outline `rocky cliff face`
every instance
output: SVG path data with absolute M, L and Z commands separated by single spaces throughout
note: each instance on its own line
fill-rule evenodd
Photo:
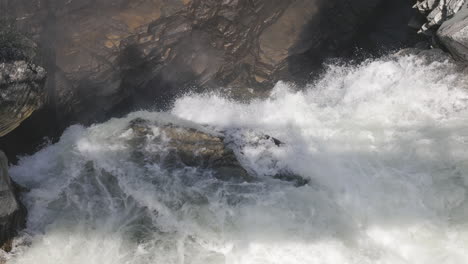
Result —
M 48 86 L 50 97 L 54 98 L 62 115 L 71 114 L 77 121 L 88 122 L 104 118 L 124 105 L 153 106 L 162 108 L 168 100 L 192 87 L 199 87 L 204 90 L 210 87 L 235 87 L 231 90 L 235 95 L 250 96 L 247 87 L 254 88 L 254 94 L 262 94 L 269 85 L 279 79 L 293 79 L 298 76 L 307 75 L 306 66 L 296 58 L 307 52 L 316 63 L 327 55 L 339 52 L 355 38 L 361 26 L 382 1 L 376 0 L 342 1 L 316 0 L 165 0 L 101 0 L 97 1 L 59 0 L 1 0 L 8 13 L 17 19 L 17 24 L 35 37 L 42 47 L 46 68 L 50 73 Z
M 44 105 L 46 98 L 45 88 L 46 74 L 45 69 L 30 62 L 34 49 L 30 49 L 32 43 L 20 35 L 3 26 L 0 30 L 0 134 L 1 142 L 4 140 L 5 136 L 15 129 L 34 112 Z M 25 223 L 26 211 L 19 200 L 19 193 L 18 186 L 13 183 L 8 173 L 8 161 L 6 156 L 0 149 L 0 246 L 3 250 L 7 251 L 11 250 L 11 245 L 12 239 L 19 229 L 23 227 Z M 9 147 L 16 148 L 18 142 L 10 142 Z M 0 263 L 3 263 L 3 259 L 0 259 Z
M 311 78 L 311 72 L 317 72 L 324 59 L 353 54 L 357 47 L 376 51 L 390 41 L 393 47 L 399 47 L 407 32 L 407 22 L 411 6 L 407 0 L 384 1 L 380 0 L 137 0 L 0 0 L 0 10 L 7 10 L 5 18 L 37 42 L 40 51 L 36 61 L 48 71 L 46 95 L 48 104 L 0 142 L 0 146 L 12 161 L 17 153 L 32 152 L 45 135 L 54 139 L 68 126 L 73 123 L 89 124 L 124 114 L 136 109 L 164 109 L 170 106 L 173 99 L 183 93 L 215 90 L 238 99 L 249 99 L 266 94 L 277 80 L 308 82 Z
M 0 63 L 0 137 L 4 136 L 16 128 L 35 111 L 43 105 L 45 98 L 44 84 L 46 76 L 45 69 L 25 61 L 10 61 L 8 62 Z M 26 211 L 22 205 L 18 198 L 19 194 L 17 188 L 13 183 L 8 174 L 8 160 L 4 153 L 0 150 L 0 246 L 3 250 L 7 251 L 11 250 L 11 240 L 18 230 L 25 225 Z M 14 148 L 14 143 L 9 145 Z

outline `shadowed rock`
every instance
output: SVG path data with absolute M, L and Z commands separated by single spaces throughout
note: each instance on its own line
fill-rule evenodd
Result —
M 29 32 L 42 45 L 46 68 L 50 74 L 49 88 L 54 91 L 60 114 L 65 116 L 71 114 L 80 122 L 93 122 L 105 118 L 126 106 L 155 106 L 159 108 L 167 107 L 175 96 L 195 87 L 201 90 L 231 87 L 233 96 L 241 98 L 264 95 L 272 84 L 280 79 L 294 79 L 299 76 L 309 76 L 311 63 L 317 65 L 327 55 L 339 53 L 352 42 L 382 0 L 337 1 L 323 0 L 150 0 L 101 0 L 97 1 L 59 0 L 40 1 L 36 0 L 0 0 L 9 16 L 22 19 L 17 21 L 17 26 Z M 314 61 L 305 63 L 293 58 L 307 52 Z
M 17 191 L 15 186 L 11 180 L 8 171 L 8 162 L 6 157 L 2 151 L 0 151 L 0 245 L 5 251 L 11 250 L 11 240 L 20 228 L 24 227 L 25 223 L 26 213 L 25 208 L 20 203 L 17 196 Z

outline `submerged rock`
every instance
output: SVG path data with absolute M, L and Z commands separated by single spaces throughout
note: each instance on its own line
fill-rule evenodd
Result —
M 232 150 L 226 146 L 221 135 L 213 134 L 195 129 L 172 124 L 160 124 L 139 118 L 131 121 L 129 128 L 133 131 L 133 136 L 129 143 L 133 150 L 133 155 L 136 160 L 144 161 L 149 159 L 167 168 L 180 168 L 189 167 L 213 170 L 214 176 L 219 179 L 223 180 L 244 181 L 252 181 L 253 179 L 241 165 Z M 163 155 L 159 152 L 155 152 L 149 147 L 152 143 L 164 148 Z
M 14 61 L 10 62 L 0 63 L 0 137 L 5 135 L 17 127 L 36 110 L 42 106 L 45 100 L 45 91 L 44 86 L 46 77 L 46 73 L 44 69 L 31 63 L 24 61 Z
M 8 171 L 8 162 L 4 153 L 0 150 L 0 245 L 5 251 L 11 250 L 11 241 L 14 235 L 16 235 L 17 231 L 25 225 L 26 211 L 18 199 L 17 188 L 10 178 Z
M 245 182 L 252 182 L 255 178 L 242 166 L 232 148 L 239 146 L 233 146 L 234 142 L 225 142 L 223 135 L 190 127 L 168 123 L 159 123 L 139 118 L 131 120 L 129 128 L 132 130 L 132 136 L 128 143 L 131 147 L 133 160 L 143 166 L 148 163 L 159 164 L 166 169 L 178 169 L 188 167 L 199 169 L 208 169 L 213 171 L 213 175 L 218 179 L 226 181 Z M 297 187 L 300 187 L 308 184 L 309 180 L 284 169 L 273 175 L 264 175 L 275 179 L 290 183 Z M 285 144 L 278 139 L 268 135 L 262 135 L 257 143 L 261 145 L 260 141 L 266 141 L 270 142 L 276 147 L 280 147 Z M 241 151 L 239 155 L 244 155 Z
M 287 171 L 283 171 L 279 173 L 274 175 L 273 178 L 283 181 L 289 182 L 293 184 L 294 184 L 295 187 L 301 187 L 306 185 L 310 183 L 310 180 L 306 179 L 303 177 L 299 175 Z

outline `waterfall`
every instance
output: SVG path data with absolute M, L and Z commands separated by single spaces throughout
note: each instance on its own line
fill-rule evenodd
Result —
M 179 98 L 168 113 L 137 111 L 126 117 L 87 127 L 73 126 L 67 129 L 58 143 L 46 147 L 31 156 L 24 157 L 10 171 L 14 180 L 30 189 L 23 198 L 29 212 L 27 227 L 15 241 L 14 251 L 3 256 L 13 263 L 62 264 L 122 264 L 126 263 L 197 264 L 303 264 L 307 263 L 348 264 L 455 264 L 468 263 L 468 102 L 467 77 L 450 61 L 428 62 L 425 58 L 413 55 L 402 55 L 366 61 L 358 65 L 329 65 L 322 77 L 303 88 L 279 81 L 268 98 L 237 102 L 217 94 L 190 94 Z M 127 127 L 136 118 L 196 128 L 214 134 L 223 134 L 225 142 L 233 149 L 241 163 L 254 177 L 254 181 L 228 181 L 211 177 L 210 168 L 171 168 L 147 158 L 133 155 L 128 148 L 134 134 Z M 298 186 L 271 176 L 284 171 L 303 177 L 309 184 Z M 143 145 L 145 152 L 163 156 L 168 145 L 162 142 Z M 274 136 L 284 144 L 277 145 L 262 135 Z

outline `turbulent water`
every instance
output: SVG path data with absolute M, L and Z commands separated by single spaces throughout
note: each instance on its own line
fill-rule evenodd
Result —
M 365 62 L 358 66 L 331 66 L 320 80 L 302 89 L 278 82 L 269 98 L 245 103 L 234 102 L 217 95 L 188 95 L 178 100 L 170 113 L 136 112 L 125 118 L 117 119 L 87 128 L 75 126 L 69 128 L 58 143 L 47 147 L 30 157 L 24 157 L 10 172 L 15 180 L 32 190 L 23 198 L 29 211 L 28 227 L 15 242 L 14 252 L 4 256 L 13 263 L 120 264 L 126 263 L 281 264 L 323 263 L 328 264 L 385 264 L 468 264 L 468 110 L 468 79 L 449 62 L 428 62 L 415 56 L 402 56 Z M 137 117 L 198 127 L 224 133 L 244 166 L 255 176 L 256 181 L 240 183 L 219 180 L 196 168 L 168 170 L 159 164 L 137 161 L 129 155 L 126 143 L 133 133 L 128 130 L 128 122 Z M 301 187 L 271 178 L 276 172 L 287 170 L 310 180 L 309 184 Z M 259 135 L 272 135 L 285 143 L 279 147 Z M 156 153 L 164 153 L 163 145 L 145 146 Z

